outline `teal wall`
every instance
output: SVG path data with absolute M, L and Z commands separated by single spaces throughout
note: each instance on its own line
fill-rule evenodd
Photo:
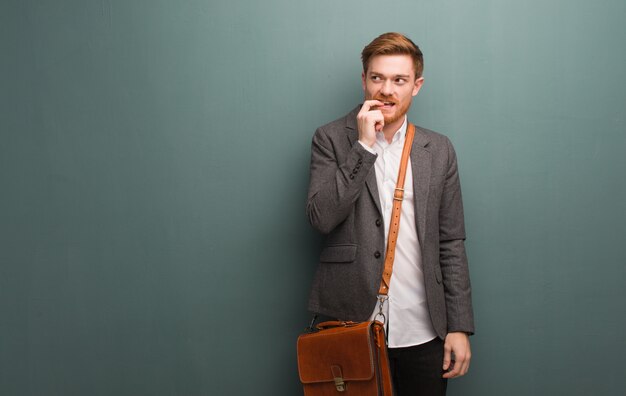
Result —
M 345 113 L 360 101 L 360 49 L 382 31 L 403 31 L 421 45 L 426 57 L 425 84 L 409 115 L 416 124 L 448 134 L 457 148 L 464 192 L 477 329 L 470 375 L 451 382 L 450 395 L 617 395 L 626 389 L 623 357 L 626 353 L 626 177 L 626 3 L 622 0 L 330 1 L 295 1 L 1 0 L 0 15 L 0 395 L 300 395 L 295 363 L 295 338 L 310 318 L 304 308 L 321 238 L 307 224 L 304 213 L 310 139 L 316 127 Z

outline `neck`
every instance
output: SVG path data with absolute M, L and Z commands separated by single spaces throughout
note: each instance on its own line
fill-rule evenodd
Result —
M 389 124 L 385 124 L 383 128 L 383 134 L 385 138 L 385 140 L 390 144 L 395 134 L 400 128 L 404 122 L 405 120 L 405 116 L 402 117 L 401 118 L 394 122 Z

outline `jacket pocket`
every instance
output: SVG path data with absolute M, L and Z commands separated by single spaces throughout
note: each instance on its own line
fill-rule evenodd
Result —
M 320 262 L 337 263 L 349 263 L 355 261 L 356 257 L 357 249 L 357 245 L 353 244 L 344 244 L 342 245 L 333 245 L 325 247 L 322 251 L 320 257 Z

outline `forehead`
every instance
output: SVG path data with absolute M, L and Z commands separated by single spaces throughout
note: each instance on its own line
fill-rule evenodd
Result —
M 415 71 L 412 59 L 409 55 L 379 55 L 373 57 L 370 59 L 367 73 L 370 74 L 397 75 L 414 75 Z

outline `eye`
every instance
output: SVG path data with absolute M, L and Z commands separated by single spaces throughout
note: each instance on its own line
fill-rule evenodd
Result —
M 401 85 L 405 83 L 406 83 L 406 79 L 402 78 L 398 78 L 395 80 L 397 84 Z
M 381 81 L 381 80 L 380 76 L 373 75 L 372 77 L 371 75 L 371 80 L 376 82 Z

